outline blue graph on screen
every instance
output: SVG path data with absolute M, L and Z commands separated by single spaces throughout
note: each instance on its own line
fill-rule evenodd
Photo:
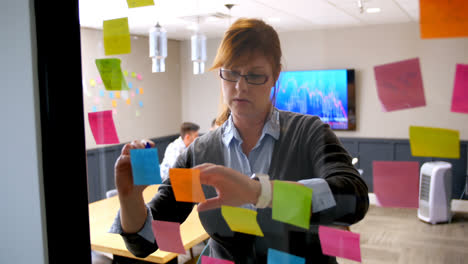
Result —
M 334 129 L 348 129 L 348 116 L 347 69 L 341 69 L 339 70 L 294 71 L 285 72 L 281 72 L 277 84 L 276 106 L 278 109 L 300 113 L 319 116 L 323 122 L 327 123 Z

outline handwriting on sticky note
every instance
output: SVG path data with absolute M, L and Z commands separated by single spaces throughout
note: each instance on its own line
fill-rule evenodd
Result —
M 437 38 L 460 37 L 468 37 L 468 1 L 464 0 L 436 1 L 432 0 L 420 0 L 420 24 L 421 38 Z
M 270 248 L 268 250 L 267 263 L 270 264 L 282 264 L 286 263 L 291 264 L 305 264 L 305 258 L 294 255 L 284 252 Z
M 122 60 L 113 58 L 111 59 L 96 59 L 95 62 L 106 90 L 127 90 L 129 89 L 127 85 L 124 77 L 121 70 L 120 64 Z
M 232 261 L 231 261 L 215 258 L 207 256 L 201 256 L 201 264 L 236 264 Z
M 116 19 L 103 21 L 103 33 L 105 54 L 106 56 L 113 55 L 131 53 L 131 45 L 129 28 L 128 23 L 128 17 Z
M 149 6 L 154 5 L 154 1 L 152 0 L 127 0 L 128 8 L 134 8 L 138 7 Z
M 302 228 L 309 229 L 311 212 L 312 198 L 312 189 L 309 188 L 302 185 L 280 181 L 274 181 L 272 208 L 272 218 L 275 220 L 291 224 Z
M 413 156 L 430 157 L 449 158 L 456 159 L 460 158 L 460 146 L 459 131 L 449 129 L 426 127 L 410 126 L 409 131 L 411 152 Z
M 119 141 L 115 127 L 112 115 L 112 111 L 108 110 L 109 111 L 105 111 L 88 113 L 88 119 L 92 133 L 97 144 L 115 144 L 119 143 Z
M 341 230 L 324 226 L 319 226 L 319 237 L 323 254 L 333 256 L 344 258 L 356 261 L 361 262 L 360 238 L 359 234 L 348 231 Z
M 154 220 L 152 222 L 153 235 L 154 234 L 157 244 L 160 250 L 182 254 L 186 253 L 182 240 L 180 233 L 180 223 Z
M 196 169 L 171 168 L 169 171 L 169 176 L 176 200 L 180 202 L 203 202 L 206 200 L 200 181 L 200 170 Z
M 426 105 L 422 79 L 420 68 L 419 58 L 416 58 L 403 61 L 376 66 L 374 68 L 378 97 L 383 107 L 384 111 L 391 111 L 410 108 L 418 107 Z
M 373 190 L 377 198 L 379 205 L 385 207 L 418 208 L 419 206 L 419 162 L 403 161 L 373 161 Z
M 146 185 L 159 184 L 162 182 L 160 174 L 159 162 L 158 153 L 156 148 L 150 148 L 146 149 L 131 149 L 130 152 L 133 180 L 135 185 Z
M 228 225 L 232 231 L 244 233 L 263 237 L 264 235 L 258 224 L 256 217 L 257 217 L 257 212 L 249 209 L 237 207 L 227 206 L 221 206 L 221 212 Z
M 457 64 L 456 69 L 455 81 L 453 90 L 451 112 L 468 113 L 468 64 Z

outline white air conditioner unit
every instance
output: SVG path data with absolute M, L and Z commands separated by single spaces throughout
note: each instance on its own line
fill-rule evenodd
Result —
M 452 183 L 451 163 L 440 161 L 436 161 L 434 162 L 427 162 L 423 164 L 420 170 L 419 206 L 418 211 L 418 216 L 421 220 L 432 224 L 450 222 L 452 217 L 451 207 Z

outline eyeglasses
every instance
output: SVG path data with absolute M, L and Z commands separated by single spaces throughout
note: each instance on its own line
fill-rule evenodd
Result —
M 231 82 L 238 82 L 242 76 L 244 78 L 248 84 L 256 85 L 260 85 L 264 84 L 268 81 L 268 77 L 267 75 L 253 74 L 242 75 L 239 73 L 234 71 L 222 69 L 220 69 L 220 77 L 224 80 Z

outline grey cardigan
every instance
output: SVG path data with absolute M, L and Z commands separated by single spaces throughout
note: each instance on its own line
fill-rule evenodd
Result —
M 201 222 L 211 238 L 209 242 L 209 256 L 230 260 L 236 263 L 267 263 L 268 247 L 305 258 L 307 263 L 336 263 L 335 258 L 323 255 L 318 237 L 318 225 L 343 224 L 350 225 L 359 221 L 365 216 L 369 205 L 367 186 L 351 163 L 351 158 L 328 125 L 323 123 L 318 117 L 280 111 L 280 136 L 274 147 L 269 173 L 271 180 L 281 180 L 296 181 L 313 178 L 324 178 L 329 185 L 337 206 L 312 214 L 310 229 L 306 230 L 284 223 L 273 220 L 271 208 L 258 209 L 257 220 L 264 234 L 264 238 L 231 231 L 222 217 L 220 208 L 199 213 Z M 224 164 L 222 136 L 221 128 L 199 137 L 177 160 L 176 167 L 183 168 L 190 168 L 203 163 Z M 182 223 L 191 211 L 194 203 L 176 202 L 168 179 L 148 205 L 155 220 L 173 221 Z M 156 243 L 151 243 L 137 234 L 122 234 L 127 247 L 135 256 L 144 257 L 152 253 L 158 248 Z M 203 186 L 206 198 L 218 196 L 212 186 Z

